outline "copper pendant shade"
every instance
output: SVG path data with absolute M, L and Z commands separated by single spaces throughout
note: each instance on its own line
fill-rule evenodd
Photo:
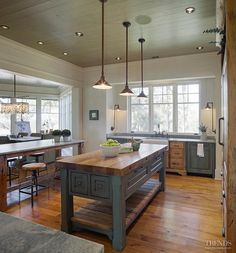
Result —
M 106 0 L 99 0 L 102 4 L 102 67 L 101 76 L 99 80 L 93 85 L 93 88 L 100 89 L 110 89 L 113 87 L 105 80 L 104 71 L 104 3 L 108 1 Z
M 126 82 L 125 87 L 120 94 L 120 95 L 125 96 L 133 96 L 134 94 L 128 86 L 128 29 L 131 24 L 130 22 L 126 21 L 127 22 L 123 22 L 123 25 L 126 29 Z
M 139 95 L 136 97 L 143 98 L 147 98 L 147 97 L 144 92 L 143 89 L 143 44 L 145 41 L 145 39 L 144 38 L 140 38 L 138 41 L 140 42 L 141 46 L 141 91 Z

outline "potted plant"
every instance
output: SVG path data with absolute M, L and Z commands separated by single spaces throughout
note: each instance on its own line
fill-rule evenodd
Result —
M 201 131 L 200 139 L 202 140 L 206 140 L 207 138 L 207 128 L 202 122 L 199 127 L 200 133 Z
M 65 129 L 63 130 L 62 131 L 63 141 L 66 142 L 70 141 L 71 131 L 69 129 Z
M 57 129 L 55 130 L 54 131 L 53 129 L 52 134 L 54 138 L 55 142 L 60 142 L 60 139 L 62 134 L 61 130 Z

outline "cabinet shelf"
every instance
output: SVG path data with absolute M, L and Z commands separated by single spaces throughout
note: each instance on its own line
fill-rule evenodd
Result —
M 102 230 L 107 232 L 112 233 L 112 207 L 110 204 L 99 201 L 94 201 L 80 208 L 74 215 L 71 219 L 71 221 L 81 227 L 92 228 Z M 150 179 L 144 184 L 132 195 L 127 199 L 126 204 L 126 229 L 128 228 L 144 209 L 160 189 L 161 185 L 160 181 L 157 179 Z

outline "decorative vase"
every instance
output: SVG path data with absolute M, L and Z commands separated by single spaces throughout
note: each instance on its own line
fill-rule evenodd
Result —
M 207 140 L 207 133 L 206 132 L 202 132 L 200 138 L 200 140 Z
M 54 136 L 54 140 L 56 143 L 60 142 L 61 136 Z
M 63 141 L 65 142 L 69 142 L 70 140 L 70 136 L 63 136 Z

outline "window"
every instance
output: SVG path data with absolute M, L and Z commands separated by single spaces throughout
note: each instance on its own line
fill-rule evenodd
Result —
M 16 117 L 16 121 L 21 121 L 19 120 L 28 121 L 30 122 L 31 132 L 36 132 L 36 99 L 17 99 L 17 102 L 25 102 L 29 103 L 29 113 L 23 114 L 17 114 Z
M 46 99 L 42 99 L 41 102 L 41 121 L 43 129 L 58 129 L 59 127 L 59 102 L 58 100 Z
M 130 120 L 129 125 L 131 131 L 141 132 L 164 131 L 176 133 L 198 133 L 199 121 L 200 99 L 200 87 L 199 83 L 189 82 L 183 83 L 160 85 L 150 85 L 149 87 L 145 87 L 145 93 L 149 94 L 148 99 L 140 99 L 136 97 L 130 97 Z M 135 95 L 139 94 L 141 88 L 131 88 Z
M 187 133 L 185 132 L 191 133 L 198 132 L 199 122 L 199 85 L 197 84 L 192 84 L 190 85 L 178 85 L 177 90 L 178 88 L 178 132 L 181 133 Z
M 161 129 L 169 132 L 173 132 L 173 86 L 161 86 L 157 87 L 153 87 L 153 130 L 158 132 L 160 128 Z
M 60 98 L 60 128 L 63 129 L 67 129 L 71 130 L 72 128 L 72 92 L 71 91 L 64 93 Z
M 149 130 L 149 104 L 148 99 L 144 98 L 139 98 L 134 96 L 132 97 L 131 98 L 131 116 L 130 114 L 131 120 L 131 130 L 133 131 L 144 132 L 148 132 Z M 139 88 L 133 88 L 132 90 L 136 96 L 140 93 L 141 89 Z M 148 94 L 148 88 L 144 88 L 144 92 L 147 96 Z
M 9 135 L 11 132 L 11 114 L 9 114 L 1 113 L 0 116 L 1 120 L 0 121 L 0 131 L 1 135 Z M 3 103 L 10 103 L 11 101 L 11 99 L 9 98 L 0 97 L 0 104 Z

